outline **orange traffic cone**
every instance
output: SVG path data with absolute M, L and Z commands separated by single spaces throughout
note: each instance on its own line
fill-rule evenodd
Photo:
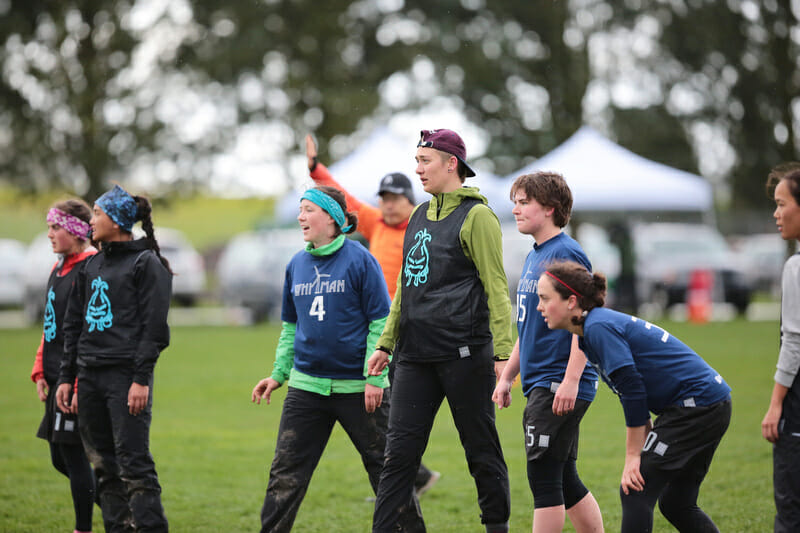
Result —
M 687 295 L 686 299 L 688 320 L 694 323 L 705 323 L 710 320 L 712 311 L 712 297 L 713 275 L 712 271 L 705 269 L 698 269 L 691 272 L 687 289 Z

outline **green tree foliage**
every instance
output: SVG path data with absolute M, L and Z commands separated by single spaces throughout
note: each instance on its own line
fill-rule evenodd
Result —
M 513 0 L 329 0 L 234 0 L 224 3 L 208 0 L 177 0 L 163 4 L 141 0 L 36 1 L 0 0 L 0 178 L 30 191 L 57 186 L 95 197 L 112 180 L 145 173 L 177 189 L 207 184 L 219 173 L 218 158 L 245 142 L 258 146 L 286 171 L 287 154 L 296 151 L 309 130 L 318 137 L 321 159 L 330 161 L 332 142 L 405 110 L 422 109 L 443 97 L 489 134 L 484 163 L 497 174 L 507 174 L 554 148 L 585 122 L 601 126 L 624 145 L 645 156 L 690 171 L 700 171 L 718 181 L 729 180 L 734 206 L 763 206 L 762 178 L 776 162 L 798 158 L 796 95 L 800 93 L 799 45 L 790 36 L 798 31 L 797 13 L 791 11 L 791 0 L 729 2 L 641 0 L 548 0 L 536 3 Z M 284 179 L 263 169 L 264 179 Z
M 800 30 L 797 7 L 793 12 L 790 0 L 743 1 L 722 3 L 706 0 L 667 2 L 656 0 L 630 0 L 611 4 L 615 10 L 613 27 L 636 28 L 649 20 L 657 26 L 659 48 L 648 58 L 648 65 L 659 81 L 664 98 L 658 105 L 680 120 L 688 133 L 700 125 L 721 130 L 735 155 L 735 160 L 726 177 L 731 191 L 731 208 L 765 207 L 770 204 L 764 193 L 764 182 L 769 169 L 780 162 L 800 159 L 800 140 L 796 137 L 800 127 L 797 98 L 800 93 L 800 43 L 792 35 Z M 711 147 L 703 137 L 693 139 L 699 156 Z M 690 105 L 680 105 L 681 98 L 691 100 Z

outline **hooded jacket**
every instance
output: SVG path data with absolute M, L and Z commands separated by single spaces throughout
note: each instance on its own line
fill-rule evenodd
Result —
M 145 239 L 130 241 L 104 242 L 100 253 L 86 260 L 79 271 L 75 286 L 71 293 L 64 322 L 64 356 L 60 366 L 59 383 L 73 383 L 78 367 L 92 367 L 130 365 L 134 368 L 133 382 L 143 385 L 149 384 L 158 355 L 169 343 L 169 329 L 167 321 L 172 284 L 172 275 L 149 247 Z

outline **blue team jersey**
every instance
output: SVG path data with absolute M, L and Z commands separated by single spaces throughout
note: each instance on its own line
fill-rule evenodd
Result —
M 591 271 L 591 264 L 578 242 L 563 232 L 540 244 L 535 244 L 532 251 L 527 256 L 517 291 L 517 324 L 519 337 L 521 381 L 523 392 L 526 396 L 537 386 L 553 390 L 563 379 L 569 358 L 572 339 L 572 334 L 564 330 L 549 329 L 542 316 L 536 309 L 539 302 L 537 287 L 539 278 L 548 263 L 557 260 L 569 260 L 577 262 Z M 587 401 L 593 401 L 597 388 L 597 373 L 588 364 L 581 378 L 577 397 Z
M 294 367 L 311 376 L 336 379 L 364 379 L 366 343 L 370 322 L 388 316 L 390 302 L 384 277 L 376 259 L 359 243 L 345 239 L 343 246 L 332 254 L 324 256 L 315 256 L 306 251 L 298 252 L 286 267 L 281 320 L 296 324 Z
M 584 331 L 580 344 L 590 362 L 597 367 L 604 380 L 614 391 L 614 386 L 608 377 L 616 370 L 625 366 L 633 365 L 641 376 L 645 386 L 649 411 L 658 415 L 668 406 L 707 406 L 728 398 L 731 390 L 722 377 L 688 346 L 661 328 L 636 317 L 605 308 L 596 308 L 589 312 L 584 324 Z

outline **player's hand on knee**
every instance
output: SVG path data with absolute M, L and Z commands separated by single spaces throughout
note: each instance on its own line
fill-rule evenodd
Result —
M 645 482 L 640 470 L 641 457 L 639 455 L 626 457 L 625 465 L 623 471 L 621 482 L 621 488 L 627 496 L 631 490 L 639 492 L 644 491 Z

